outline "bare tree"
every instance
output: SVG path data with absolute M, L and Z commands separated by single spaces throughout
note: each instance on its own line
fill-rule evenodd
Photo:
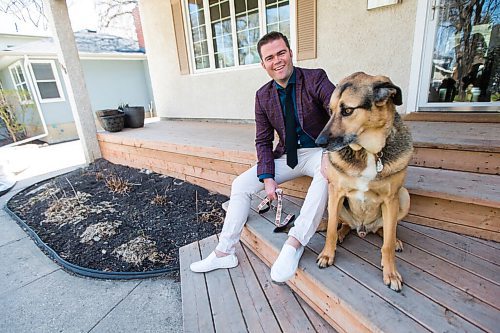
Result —
M 48 24 L 48 20 L 44 13 L 44 5 L 42 0 L 0 0 L 0 12 L 15 16 L 16 18 L 25 22 L 32 23 L 36 27 L 40 27 L 47 30 Z
M 132 12 L 138 3 L 138 0 L 96 0 L 96 6 L 99 18 L 99 26 L 101 31 L 108 32 L 112 34 L 115 34 L 132 39 L 136 39 L 136 36 L 134 26 L 134 20 Z

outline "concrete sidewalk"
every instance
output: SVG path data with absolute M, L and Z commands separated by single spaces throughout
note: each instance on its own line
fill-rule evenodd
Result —
M 13 190 L 0 198 L 0 332 L 178 332 L 182 332 L 182 320 L 180 283 L 168 278 L 149 280 L 121 281 L 105 281 L 71 276 L 45 256 L 27 235 L 3 209 L 7 200 L 20 190 L 34 183 L 70 170 L 66 169 L 20 181 Z

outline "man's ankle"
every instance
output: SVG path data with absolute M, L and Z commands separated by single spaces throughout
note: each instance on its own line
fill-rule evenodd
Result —
M 290 245 L 292 246 L 296 249 L 300 248 L 302 245 L 295 237 L 291 236 L 290 235 L 285 243 Z
M 230 254 L 226 253 L 225 253 L 218 250 L 214 250 L 214 251 L 216 255 L 216 257 L 221 258 L 219 257 L 224 257 Z

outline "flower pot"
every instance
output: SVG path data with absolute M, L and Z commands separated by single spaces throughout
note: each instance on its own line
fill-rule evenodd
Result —
M 139 128 L 144 126 L 145 112 L 144 107 L 140 106 L 125 106 L 123 109 L 125 116 L 125 127 L 132 128 Z
M 111 116 L 114 115 L 118 115 L 122 114 L 123 116 L 123 112 L 117 109 L 105 109 L 103 110 L 99 110 L 95 112 L 98 121 L 102 128 L 103 127 L 104 129 L 103 121 L 102 123 L 101 117 Z
M 125 115 L 122 113 L 108 116 L 104 116 L 97 118 L 101 120 L 102 126 L 106 131 L 113 132 L 117 132 L 122 130 L 124 126 L 124 119 Z

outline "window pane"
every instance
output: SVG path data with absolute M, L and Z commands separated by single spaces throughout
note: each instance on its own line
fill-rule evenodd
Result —
M 267 27 L 267 32 L 278 31 L 279 31 L 279 27 L 277 23 L 275 24 L 268 24 Z
M 236 25 L 237 31 L 239 31 L 243 30 L 247 28 L 247 19 L 246 15 L 243 15 L 236 18 Z
M 248 16 L 248 27 L 251 28 L 259 27 L 259 16 L 257 10 L 256 12 L 250 13 Z
M 243 47 L 248 46 L 248 32 L 246 31 L 242 32 L 239 32 L 237 35 L 237 40 L 238 48 L 239 48 Z
M 215 6 L 210 7 L 210 17 L 212 21 L 218 20 L 220 19 L 220 15 L 219 6 L 217 5 L 213 5 Z
M 15 85 L 16 85 L 20 84 L 17 74 L 17 70 L 16 72 L 15 68 L 11 68 L 11 73 L 14 80 Z
M 59 92 L 57 88 L 57 86 L 55 82 L 39 82 L 37 83 L 40 93 L 42 99 L 54 98 L 58 98 L 60 97 Z
M 227 1 L 222 3 L 221 4 L 221 18 L 225 18 L 230 16 L 230 10 L 229 1 Z
M 279 20 L 282 21 L 289 20 L 289 15 L 290 9 L 289 11 L 289 6 L 288 2 L 283 3 L 279 4 L 278 10 L 279 14 Z
M 290 32 L 289 23 L 288 21 L 286 22 L 280 22 L 279 25 L 279 31 L 283 34 L 289 39 L 290 37 Z
M 428 102 L 492 102 L 500 100 L 500 64 L 499 60 L 500 18 L 500 8 L 495 5 L 483 5 L 483 2 L 471 1 L 444 1 L 439 14 L 435 42 L 432 58 L 432 66 L 431 77 L 428 95 Z
M 255 28 L 257 29 L 253 29 L 249 30 L 249 44 L 251 44 L 256 45 L 259 39 L 260 39 L 259 28 Z
M 25 82 L 25 80 L 23 72 L 20 66 L 18 66 L 16 68 L 19 76 L 19 80 L 20 84 L 21 82 Z
M 235 10 L 236 14 L 238 14 L 246 11 L 245 0 L 235 0 Z
M 250 10 L 258 8 L 258 0 L 247 0 L 247 4 L 248 10 Z M 239 0 L 235 0 L 237 1 Z
M 278 22 L 278 12 L 277 7 L 268 7 L 266 10 L 266 18 L 268 26 L 270 24 L 272 24 Z
M 266 5 L 275 4 L 277 1 L 278 0 L 266 0 Z

